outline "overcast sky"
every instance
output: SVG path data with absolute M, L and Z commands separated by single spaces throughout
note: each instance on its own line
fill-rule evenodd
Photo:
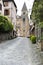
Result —
M 21 10 L 23 6 L 24 2 L 25 2 L 28 10 L 28 12 L 30 8 L 31 10 L 34 0 L 14 0 L 17 6 L 18 11 L 18 15 L 21 15 Z M 30 15 L 30 12 L 27 13 Z

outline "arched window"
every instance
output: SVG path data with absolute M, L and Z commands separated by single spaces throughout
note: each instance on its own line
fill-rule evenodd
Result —
M 23 22 L 25 22 L 25 18 L 23 18 Z
M 25 28 L 25 18 L 23 18 L 23 28 Z
M 2 10 L 2 5 L 0 3 L 0 10 Z

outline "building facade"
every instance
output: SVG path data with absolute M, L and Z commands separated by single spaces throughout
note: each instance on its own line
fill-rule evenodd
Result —
M 29 35 L 29 23 L 28 12 L 25 2 L 22 9 L 22 13 L 21 16 L 17 16 L 17 21 L 16 26 L 17 24 L 17 30 L 18 36 L 28 37 Z
M 11 21 L 14 26 L 14 30 L 16 30 L 16 12 L 17 12 L 17 7 L 15 3 L 14 0 L 2 0 L 0 2 L 1 7 L 0 8 L 1 9 L 1 14 L 7 16 Z M 2 9 L 1 8 L 2 8 Z
M 0 0 L 0 14 L 4 15 L 4 9 L 3 2 L 4 1 Z

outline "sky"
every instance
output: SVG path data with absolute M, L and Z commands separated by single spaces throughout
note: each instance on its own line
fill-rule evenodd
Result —
M 20 15 L 21 15 L 21 11 L 24 3 L 25 1 L 28 11 L 28 15 L 32 14 L 31 13 L 31 11 L 34 0 L 14 0 L 17 6 L 17 10 L 18 10 L 17 14 Z

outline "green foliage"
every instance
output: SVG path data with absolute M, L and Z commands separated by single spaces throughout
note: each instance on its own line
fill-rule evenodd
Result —
M 33 34 L 30 38 L 32 42 L 32 43 L 36 43 L 36 38 Z
M 31 16 L 31 20 L 32 18 L 35 22 L 38 28 L 41 28 L 39 29 L 43 28 L 43 0 L 34 0 L 32 11 Z M 43 34 L 41 37 L 42 40 L 43 36 Z M 39 39 L 41 38 L 36 37 Z
M 41 40 L 43 40 L 43 36 L 41 36 Z
M 31 17 L 33 20 L 36 20 L 36 22 L 42 22 L 43 20 L 43 0 L 35 0 L 33 5 Z
M 40 28 L 43 28 L 43 22 L 40 22 L 39 25 Z
M 13 30 L 13 26 L 11 22 L 9 21 L 7 17 L 3 16 L 0 16 L 0 32 L 9 32 Z
M 34 35 L 30 35 L 30 39 L 31 41 L 31 37 Z

